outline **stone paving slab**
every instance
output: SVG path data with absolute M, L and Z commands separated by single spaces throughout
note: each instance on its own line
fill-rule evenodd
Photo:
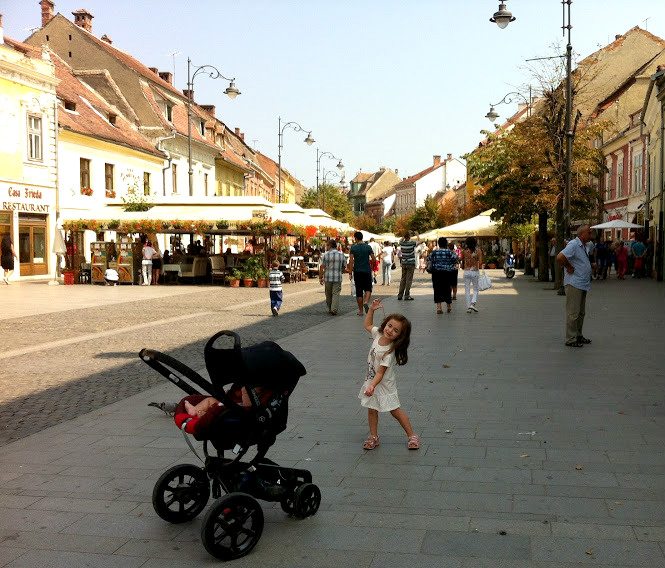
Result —
M 352 314 L 323 321 L 281 338 L 280 343 L 299 357 L 309 369 L 291 398 L 289 427 L 268 455 L 279 462 L 310 469 L 324 495 L 318 515 L 302 521 L 286 518 L 276 504 L 265 503 L 266 529 L 254 552 L 233 566 L 302 567 L 366 567 L 541 568 L 665 566 L 665 461 L 664 397 L 665 373 L 659 354 L 663 312 L 652 308 L 665 305 L 663 287 L 648 281 L 607 282 L 590 293 L 587 326 L 593 345 L 574 351 L 562 347 L 563 299 L 520 277 L 481 297 L 481 314 L 465 314 L 457 301 L 453 315 L 435 316 L 427 283 L 419 275 L 414 291 L 416 302 L 385 301 L 387 311 L 402 310 L 415 322 L 409 364 L 399 370 L 400 399 L 424 441 L 420 452 L 408 452 L 401 429 L 389 416 L 381 417 L 382 446 L 370 453 L 359 448 L 366 434 L 366 416 L 356 401 L 369 342 L 357 317 Z M 150 503 L 152 487 L 159 474 L 174 463 L 197 463 L 169 418 L 145 405 L 149 400 L 172 400 L 183 393 L 164 383 L 0 447 L 0 566 L 135 566 L 159 568 L 218 565 L 200 545 L 200 518 L 183 525 L 170 525 L 157 518 Z M 640 335 L 631 333 L 637 317 L 640 322 Z M 620 351 L 623 368 L 612 362 Z M 639 377 L 622 369 L 640 369 Z M 631 303 L 623 301 L 629 286 Z

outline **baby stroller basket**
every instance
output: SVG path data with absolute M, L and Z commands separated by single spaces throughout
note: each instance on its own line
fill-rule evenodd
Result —
M 224 560 L 236 559 L 248 554 L 260 539 L 264 525 L 263 513 L 257 499 L 278 502 L 287 514 L 302 519 L 317 513 L 322 495 L 309 471 L 281 466 L 265 457 L 267 451 L 274 443 L 277 435 L 286 428 L 289 396 L 306 370 L 297 358 L 273 342 L 267 341 L 242 349 L 239 335 L 225 329 L 213 336 L 204 347 L 204 358 L 210 381 L 174 358 L 154 350 L 142 349 L 139 355 L 143 361 L 189 395 L 178 403 L 176 414 L 185 412 L 185 401 L 196 404 L 207 393 L 223 404 L 211 406 L 200 419 L 186 414 L 183 430 L 188 422 L 196 420 L 200 428 L 191 434 L 204 442 L 205 463 L 203 468 L 190 464 L 177 465 L 164 472 L 155 485 L 152 500 L 156 513 L 168 523 L 189 522 L 205 509 L 211 493 L 215 499 L 202 521 L 201 537 L 206 550 L 215 557 Z M 245 389 L 252 405 L 248 408 L 239 403 L 238 393 Z M 256 454 L 250 461 L 240 461 L 252 445 L 256 445 Z M 233 346 L 224 348 L 216 345 L 229 337 Z M 208 454 L 208 440 L 217 449 L 217 456 Z M 224 451 L 234 448 L 234 459 L 224 458 Z

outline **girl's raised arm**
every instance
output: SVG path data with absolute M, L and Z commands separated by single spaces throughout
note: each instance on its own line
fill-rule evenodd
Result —
M 382 307 L 381 301 L 379 299 L 375 299 L 370 306 L 365 318 L 364 323 L 364 328 L 369 332 L 371 332 L 373 325 L 373 315 L 376 310 Z

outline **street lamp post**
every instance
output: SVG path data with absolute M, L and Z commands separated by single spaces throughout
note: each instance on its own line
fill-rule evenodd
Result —
M 222 79 L 229 81 L 229 85 L 223 92 L 232 100 L 242 93 L 236 87 L 234 82 L 235 78 L 231 79 L 226 77 L 215 67 L 211 65 L 193 66 L 189 57 L 187 63 L 187 114 L 188 158 L 188 175 L 189 195 L 193 196 L 193 178 L 192 155 L 192 134 L 191 129 L 193 89 L 194 80 L 200 72 L 206 73 L 212 79 Z
M 281 180 L 282 176 L 281 159 L 281 153 L 283 145 L 283 134 L 287 127 L 288 127 L 297 132 L 307 132 L 307 136 L 303 141 L 310 146 L 316 141 L 311 136 L 311 131 L 308 131 L 296 122 L 292 121 L 285 123 L 282 127 L 281 117 L 278 117 L 278 203 L 281 203 L 282 195 L 282 189 Z
M 337 177 L 339 179 L 340 187 L 344 190 L 345 184 L 344 172 L 336 172 L 332 170 L 326 171 L 324 167 L 322 178 L 324 187 L 326 185 L 326 181 L 329 176 Z M 325 191 L 321 194 L 320 201 L 320 208 L 324 211 L 325 203 Z M 339 163 L 338 166 L 339 169 Z
M 567 31 L 566 61 L 565 100 L 566 104 L 564 121 L 565 141 L 564 168 L 564 186 L 563 199 L 558 199 L 557 208 L 558 227 L 557 234 L 557 249 L 562 250 L 565 234 L 570 230 L 570 201 L 572 185 L 572 158 L 574 138 L 574 133 L 572 129 L 572 75 L 571 8 L 572 0 L 561 0 L 562 8 L 562 31 L 565 37 Z M 499 9 L 490 20 L 495 23 L 501 28 L 505 28 L 509 23 L 515 20 L 511 13 L 507 11 L 505 3 L 500 3 Z M 565 295 L 565 290 L 562 284 L 562 270 L 557 263 L 557 273 L 558 295 Z
M 319 191 L 319 180 L 320 162 L 323 157 L 328 157 L 335 160 L 339 160 L 336 166 L 339 171 L 343 170 L 344 166 L 341 159 L 339 159 L 330 152 L 320 152 L 317 147 L 316 172 L 316 186 L 317 196 Z
M 523 94 L 517 91 L 508 93 L 498 102 L 490 105 L 490 109 L 484 117 L 488 118 L 493 124 L 500 116 L 494 108 L 502 104 L 510 104 L 517 98 L 521 98 L 525 102 L 527 110 L 527 117 L 531 116 L 532 102 L 532 98 L 531 87 L 529 87 L 529 96 L 528 98 Z

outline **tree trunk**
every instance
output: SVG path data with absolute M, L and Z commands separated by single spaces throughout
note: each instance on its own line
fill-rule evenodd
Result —
M 538 275 L 538 280 L 542 282 L 549 282 L 549 262 L 547 225 L 548 215 L 547 211 L 541 211 L 538 215 L 538 236 L 539 240 L 538 247 L 538 255 L 539 259 L 538 264 L 539 268 Z

